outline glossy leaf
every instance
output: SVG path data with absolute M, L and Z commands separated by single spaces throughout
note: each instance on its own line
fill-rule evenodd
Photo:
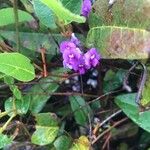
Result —
M 96 27 L 91 29 L 88 34 L 86 44 L 90 47 L 94 47 L 98 48 L 103 58 L 108 59 L 132 59 L 130 60 L 137 59 L 147 59 L 148 57 L 148 53 L 150 50 L 150 33 L 145 30 L 135 29 L 126 27 L 108 26 L 103 26 L 99 27 Z
M 1 22 L 0 20 L 0 26 L 5 26 L 10 24 L 14 24 L 15 22 L 13 8 L 3 8 L 5 9 L 1 9 L 0 12 L 0 18 Z M 22 22 L 34 20 L 32 16 L 28 13 L 24 11 L 20 10 L 18 10 L 19 23 L 20 22 Z
M 149 125 L 150 119 L 150 111 L 140 112 L 139 111 L 139 107 L 135 102 L 135 100 L 136 94 L 126 94 L 118 96 L 117 96 L 115 101 L 117 105 L 121 108 L 126 115 L 139 126 L 145 130 L 149 132 L 150 132 L 150 123 Z
M 58 89 L 59 85 L 57 82 L 61 83 L 64 79 L 60 77 L 55 77 L 55 78 L 50 76 L 49 77 L 41 79 L 36 85 L 32 86 L 32 87 L 29 91 L 28 93 L 27 91 L 27 96 L 29 96 L 31 100 L 30 109 L 32 113 L 36 113 L 40 112 L 45 105 L 48 100 L 49 99 L 50 99 L 52 93 L 53 93 Z M 58 68 L 60 69 L 57 69 L 52 72 L 51 73 L 55 75 L 64 75 L 62 74 L 66 72 L 67 71 L 63 68 Z
M 34 9 L 36 14 L 38 18 L 41 22 L 41 23 L 50 28 L 56 28 L 55 19 L 56 19 L 54 14 L 50 8 L 49 10 L 49 7 L 45 5 L 39 0 L 34 0 Z
M 97 0 L 94 4 L 93 6 L 94 10 L 94 15 L 91 15 L 89 19 L 91 24 L 89 25 L 92 26 L 92 27 L 100 25 L 110 25 L 123 26 L 144 29 L 149 29 L 150 25 L 150 1 L 148 0 L 133 0 L 135 1 L 127 0 L 117 0 L 112 7 L 111 11 L 108 11 L 109 4 L 107 3 L 110 1 L 102 0 Z
M 90 148 L 90 143 L 87 137 L 83 136 L 80 137 L 80 138 L 74 141 L 73 146 L 69 149 L 72 150 L 89 150 Z
M 18 80 L 23 81 L 29 81 L 34 79 L 35 75 L 34 68 L 32 64 L 31 64 L 29 59 L 23 55 L 18 53 L 1 53 L 0 56 L 0 72 L 1 72 L 9 76 L 13 77 Z
M 16 99 L 15 101 L 16 109 L 17 114 L 22 115 L 26 114 L 28 112 L 30 104 L 30 97 L 26 97 L 28 96 L 25 97 L 20 99 Z M 5 111 L 10 112 L 13 110 L 14 110 L 13 99 L 11 96 L 10 98 L 5 101 Z M 12 113 L 9 113 L 9 116 L 12 116 L 13 115 L 13 111 Z
M 13 139 L 8 137 L 8 136 L 1 133 L 0 134 L 0 149 L 1 149 L 8 145 L 9 144 L 11 144 L 12 140 Z
M 89 105 L 87 105 L 85 101 L 82 97 L 78 96 L 70 96 L 70 102 L 73 113 L 74 111 L 74 116 L 77 123 L 81 125 L 86 125 L 88 122 L 88 115 L 91 115 L 91 107 L 90 109 Z
M 59 137 L 55 140 L 54 145 L 56 149 L 57 150 L 68 150 L 71 145 L 71 139 L 68 137 L 64 135 L 63 135 Z
M 85 17 L 77 15 L 73 13 L 64 7 L 60 1 L 52 0 L 51 1 L 47 0 L 41 0 L 41 2 L 49 7 L 58 17 L 60 19 L 64 21 L 66 22 L 64 23 L 69 23 L 73 21 L 80 23 L 84 23 L 86 21 Z
M 33 134 L 31 139 L 32 143 L 39 145 L 46 145 L 52 143 L 56 137 L 58 133 L 59 127 L 58 128 L 57 123 L 55 119 L 53 117 L 52 119 L 52 114 L 50 113 L 43 113 L 35 115 L 37 123 L 36 127 L 36 131 Z
M 60 128 L 56 127 L 50 127 L 40 126 L 36 126 L 36 130 L 33 134 L 31 140 L 33 144 L 42 145 L 40 146 L 45 145 L 52 143 L 56 137 L 58 133 L 58 129 Z

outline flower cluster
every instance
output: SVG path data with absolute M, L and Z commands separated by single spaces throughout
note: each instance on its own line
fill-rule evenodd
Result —
M 89 69 L 98 65 L 100 59 L 100 55 L 98 54 L 96 49 L 94 48 L 89 49 L 84 55 L 80 49 L 81 46 L 80 41 L 76 38 L 74 34 L 72 34 L 72 36 L 70 40 L 68 41 L 63 41 L 60 45 L 60 52 L 62 53 L 63 57 L 63 63 L 64 67 L 72 69 L 81 74 L 83 74 Z
M 92 9 L 92 5 L 91 0 L 83 0 L 81 12 L 81 16 L 82 15 L 86 17 L 88 17 Z

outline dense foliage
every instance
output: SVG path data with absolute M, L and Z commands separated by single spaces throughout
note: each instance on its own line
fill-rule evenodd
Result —
M 0 3 L 0 100 L 0 149 L 9 150 L 20 149 L 65 150 L 88 150 L 93 149 L 122 150 L 135 149 L 146 150 L 150 149 L 150 112 L 149 108 L 150 104 L 150 67 L 149 63 L 150 45 L 150 0 L 144 0 L 73 0 L 1 0 Z

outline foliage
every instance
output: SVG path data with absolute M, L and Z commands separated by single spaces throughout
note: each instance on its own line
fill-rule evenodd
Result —
M 72 150 L 107 149 L 108 146 L 114 149 L 141 149 L 146 150 L 150 148 L 150 113 L 149 109 L 150 105 L 150 67 L 149 63 L 150 43 L 150 1 L 133 0 L 135 1 L 125 0 L 110 1 L 104 0 L 29 0 L 7 1 L 2 0 L 0 3 L 0 100 L 0 117 L 1 121 L 0 130 L 0 149 L 13 149 L 14 145 L 16 149 L 27 149 L 28 143 L 32 149 L 34 148 L 64 150 Z

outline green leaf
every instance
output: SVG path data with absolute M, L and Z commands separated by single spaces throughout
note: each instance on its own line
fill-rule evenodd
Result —
M 35 12 L 37 16 L 41 22 L 43 24 L 48 27 L 54 29 L 52 28 L 56 28 L 55 20 L 55 16 L 51 9 L 49 9 L 49 7 L 45 5 L 39 0 L 34 0 L 34 6 Z
M 88 117 L 89 113 L 91 116 L 91 107 L 90 109 L 89 105 L 87 105 L 85 101 L 82 97 L 78 96 L 71 96 L 69 97 L 70 101 L 70 103 L 73 113 L 74 111 L 74 116 L 77 123 L 81 125 L 86 125 L 88 121 Z
M 33 134 L 31 138 L 31 142 L 34 144 L 41 145 L 41 146 L 49 144 L 53 142 L 56 137 L 58 133 L 58 129 L 60 128 L 56 127 L 50 127 L 40 126 L 36 126 L 36 130 Z
M 89 22 L 91 22 L 93 27 L 98 25 L 111 25 L 122 26 L 126 26 L 136 28 L 145 29 L 149 29 L 150 25 L 150 1 L 148 0 L 133 0 L 135 1 L 127 0 L 123 0 L 125 1 L 119 0 L 115 1 L 115 2 L 111 10 L 112 11 L 108 11 L 108 1 L 104 0 L 97 0 L 93 6 L 94 10 L 94 15 L 96 16 L 95 23 L 92 17 L 94 16 L 90 16 L 89 20 L 91 19 L 93 20 Z M 99 21 L 99 23 L 96 22 Z
M 57 150 L 69 150 L 69 148 L 71 144 L 71 139 L 68 137 L 64 135 L 63 135 L 59 137 L 55 140 L 54 145 L 56 149 Z
M 11 76 L 16 79 L 22 81 L 28 81 L 33 80 L 35 76 L 34 69 L 33 65 L 31 64 L 29 59 L 23 55 L 18 53 L 1 53 L 0 56 L 0 72 L 1 72 L 9 76 Z
M 57 116 L 55 114 L 51 113 L 40 113 L 35 115 L 36 119 L 37 125 L 46 126 L 57 126 L 58 124 Z
M 0 18 L 1 22 L 0 20 L 0 26 L 6 26 L 4 25 L 14 24 L 15 22 L 13 8 L 3 8 L 5 9 L 1 9 L 0 12 Z M 21 10 L 18 10 L 18 14 L 19 22 L 22 22 L 29 21 L 33 20 L 33 17 L 28 13 Z
M 64 7 L 71 11 L 73 13 L 80 15 L 81 11 L 82 0 L 61 0 L 62 3 Z
M 126 115 L 139 126 L 145 130 L 149 132 L 150 132 L 150 123 L 149 125 L 150 119 L 150 111 L 140 112 L 139 111 L 139 107 L 135 102 L 135 100 L 136 94 L 126 94 L 118 96 L 117 96 L 115 101 L 117 105 L 121 108 Z
M 114 90 L 118 88 L 123 84 L 123 80 L 126 74 L 126 71 L 125 71 L 121 69 L 116 72 L 111 70 L 110 70 L 106 72 L 104 79 L 103 88 L 103 92 L 106 93 Z
M 22 115 L 26 114 L 29 109 L 30 103 L 30 97 L 27 97 L 27 96 L 23 98 L 18 100 L 18 99 L 15 100 L 16 110 L 17 114 Z M 5 111 L 9 112 L 13 110 L 14 110 L 13 99 L 11 96 L 10 98 L 5 101 Z M 13 111 L 12 113 L 9 113 L 9 116 L 12 116 L 13 115 Z
M 89 150 L 90 148 L 90 143 L 87 137 L 83 136 L 82 135 L 79 139 L 75 140 L 71 148 L 69 149 L 72 150 Z
M 7 147 L 7 145 L 12 143 L 12 138 L 9 138 L 8 136 L 1 133 L 0 134 L 0 149 L 4 148 L 6 145 Z
M 30 109 L 32 113 L 36 113 L 40 112 L 45 105 L 48 100 L 49 99 L 50 99 L 52 93 L 53 93 L 57 90 L 59 86 L 58 81 L 60 83 L 63 81 L 63 78 L 59 77 L 54 78 L 54 77 L 49 76 L 49 77 L 41 79 L 38 83 L 31 88 L 29 92 L 27 92 L 27 95 L 30 97 L 31 101 Z M 66 72 L 67 71 L 63 68 L 58 68 L 60 69 L 57 69 L 51 72 L 52 74 L 57 75 L 64 75 L 62 74 Z M 56 81 L 57 81 L 57 82 L 54 82 Z
M 142 92 L 141 105 L 144 107 L 148 107 L 150 104 L 150 70 L 148 70 L 147 74 L 147 78 L 146 82 L 144 86 L 144 88 Z
M 59 18 L 60 19 L 65 21 L 66 24 L 67 22 L 67 24 L 73 21 L 80 23 L 84 23 L 86 21 L 85 17 L 74 14 L 63 6 L 61 2 L 58 0 L 59 1 L 54 0 L 48 1 L 50 0 L 41 0 L 41 2 L 49 7 Z
M 58 125 L 56 124 L 58 124 L 56 120 L 52 115 L 51 113 L 43 113 L 35 115 L 37 123 L 36 127 L 36 131 L 33 134 L 31 138 L 32 143 L 39 145 L 46 145 L 52 143 L 56 137 L 58 133 L 59 129 Z
M 134 28 L 123 27 L 111 26 L 102 26 L 100 27 L 95 27 L 90 30 L 88 34 L 86 42 L 89 47 L 94 47 L 98 48 L 103 58 L 108 59 L 132 59 L 130 60 L 137 59 L 146 59 L 148 58 L 148 54 L 150 41 L 150 33 L 145 30 L 138 29 Z

